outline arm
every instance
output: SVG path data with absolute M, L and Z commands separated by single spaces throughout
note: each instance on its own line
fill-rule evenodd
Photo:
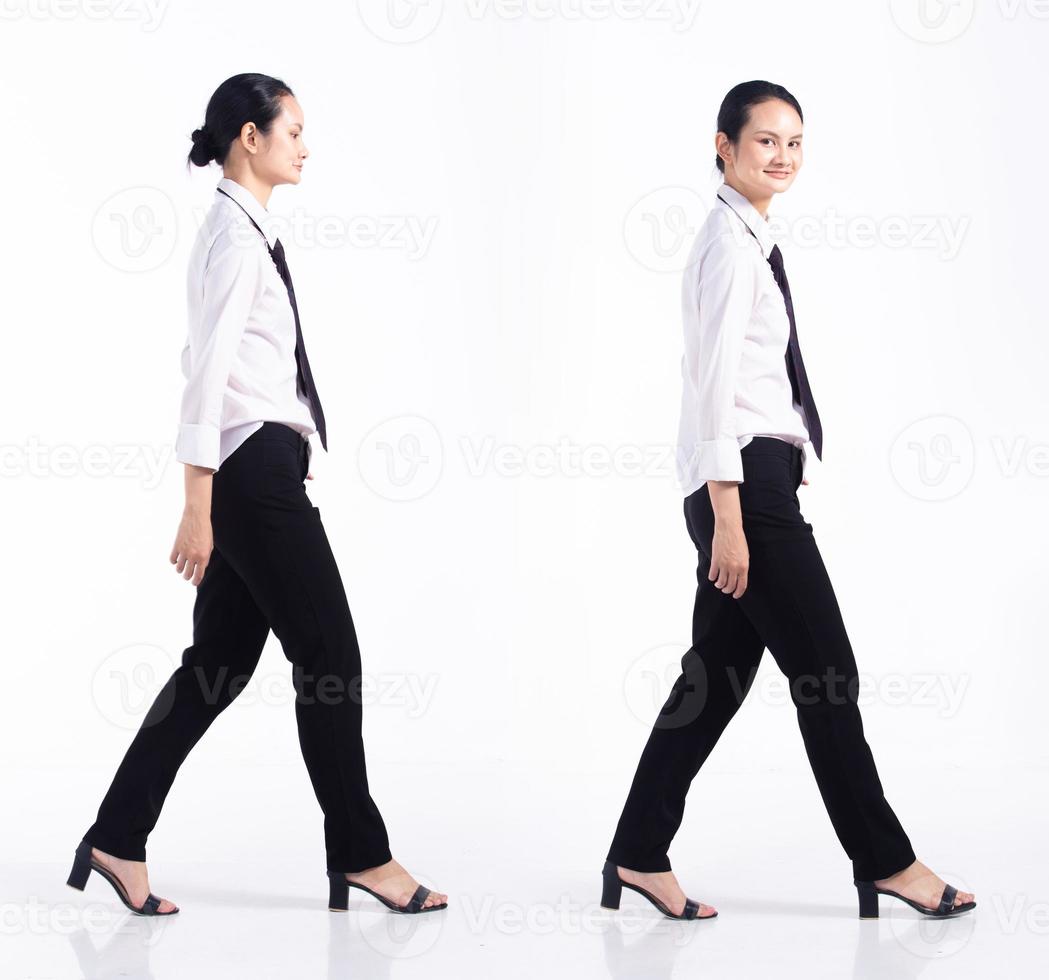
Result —
M 190 362 L 183 396 L 176 459 L 185 464 L 185 502 L 183 515 L 169 559 L 183 577 L 199 586 L 214 547 L 210 517 L 213 473 L 219 469 L 222 404 L 230 372 L 253 305 L 261 278 L 258 250 L 240 244 L 226 231 L 216 239 L 209 254 L 204 275 L 200 322 L 191 326 Z
M 752 314 L 756 287 L 754 266 L 733 236 L 725 236 L 713 242 L 702 258 L 696 287 L 698 355 L 691 368 L 700 403 L 700 441 L 697 446 L 700 476 L 705 476 L 715 520 L 709 580 L 720 590 L 738 599 L 746 590 L 749 565 L 749 551 L 743 531 L 738 486 L 743 480 L 742 462 L 735 429 L 734 411 L 738 372 L 746 330 Z

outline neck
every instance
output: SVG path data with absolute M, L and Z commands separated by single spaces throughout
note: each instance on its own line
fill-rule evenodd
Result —
M 748 192 L 739 182 L 735 175 L 726 174 L 725 179 L 725 183 L 746 198 L 751 205 L 757 210 L 766 221 L 768 220 L 767 210 L 771 201 L 771 196 L 760 192 L 757 195 L 753 192 Z
M 233 180 L 249 191 L 265 210 L 268 206 L 268 202 L 273 189 L 273 186 L 259 179 L 247 167 L 237 168 L 223 168 L 223 176 Z

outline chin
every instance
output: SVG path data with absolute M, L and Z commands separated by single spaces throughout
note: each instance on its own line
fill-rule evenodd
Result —
M 793 183 L 793 177 L 785 181 L 766 176 L 766 177 L 763 185 L 774 192 L 781 193 L 789 189 Z

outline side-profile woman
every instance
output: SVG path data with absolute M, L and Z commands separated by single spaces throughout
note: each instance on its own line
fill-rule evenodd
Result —
M 185 507 L 169 561 L 196 589 L 192 643 L 147 714 L 77 851 L 68 883 L 82 890 L 92 869 L 102 874 L 129 908 L 141 914 L 172 914 L 179 908 L 151 893 L 146 870 L 146 842 L 181 763 L 217 716 L 232 702 L 256 667 L 271 628 L 293 667 L 299 742 L 323 816 L 330 909 L 346 910 L 349 887 L 361 888 L 395 911 L 413 913 L 447 908 L 446 896 L 423 887 L 392 857 L 383 819 L 369 792 L 362 735 L 361 658 L 346 595 L 319 513 L 305 493 L 314 431 L 326 450 L 325 421 L 304 346 L 295 296 L 283 249 L 268 220 L 267 204 L 274 186 L 300 183 L 306 152 L 303 112 L 291 89 L 279 79 L 253 73 L 231 76 L 211 95 L 203 127 L 193 132 L 189 163 L 204 167 L 215 159 L 224 173 L 191 252 L 188 277 L 189 333 L 181 364 L 186 377 L 175 457 L 185 465 Z M 207 821 L 219 831 L 215 813 Z
M 605 863 L 602 906 L 618 908 L 622 886 L 637 890 L 671 918 L 714 918 L 716 910 L 686 897 L 670 868 L 668 848 L 680 824 L 689 785 L 747 694 L 766 646 L 788 679 L 808 758 L 836 834 L 851 862 L 861 918 L 878 916 L 878 894 L 894 895 L 930 916 L 954 915 L 974 908 L 973 894 L 955 890 L 916 859 L 911 843 L 885 797 L 857 710 L 857 667 L 828 574 L 795 492 L 811 473 L 812 454 L 821 459 L 822 429 L 802 361 L 783 259 L 767 228 L 767 210 L 773 196 L 789 189 L 802 165 L 802 110 L 785 88 L 761 80 L 736 85 L 726 96 L 719 111 L 715 147 L 724 182 L 693 247 L 682 285 L 685 344 L 678 463 L 686 526 L 698 552 L 698 587 L 693 616 L 693 641 L 641 757 Z

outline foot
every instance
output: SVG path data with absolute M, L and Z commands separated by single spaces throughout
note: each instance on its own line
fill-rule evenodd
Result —
M 151 892 L 148 881 L 146 863 L 120 859 L 92 847 L 91 855 L 93 859 L 109 870 L 122 884 L 130 902 L 137 907 L 141 907 Z M 178 910 L 170 900 L 162 899 L 158 908 L 159 914 Z
M 673 872 L 643 873 L 617 866 L 617 871 L 622 880 L 641 887 L 655 896 L 676 916 L 683 913 L 687 897 L 678 882 Z M 700 903 L 697 917 L 704 918 L 716 914 L 717 910 L 712 906 Z
M 938 906 L 946 883 L 921 862 L 916 861 L 908 867 L 888 878 L 876 880 L 874 883 L 878 888 L 889 889 L 927 908 L 934 909 Z M 974 894 L 959 890 L 954 903 L 955 907 L 974 900 Z
M 410 902 L 420 884 L 394 859 L 386 863 L 360 872 L 345 873 L 347 881 L 363 885 L 392 902 L 402 906 Z M 423 904 L 423 908 L 439 905 L 447 901 L 447 894 L 431 890 Z

